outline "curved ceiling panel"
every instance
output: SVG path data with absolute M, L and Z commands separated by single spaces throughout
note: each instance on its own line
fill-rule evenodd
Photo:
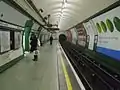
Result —
M 47 16 L 49 14 L 51 15 L 50 19 L 50 23 L 54 24 L 58 23 L 61 30 L 65 30 L 82 21 L 98 12 L 103 9 L 117 1 L 119 0 L 32 0 L 34 4 L 35 4 L 38 9 L 41 9 L 42 8 L 44 12 L 42 14 L 43 16 Z

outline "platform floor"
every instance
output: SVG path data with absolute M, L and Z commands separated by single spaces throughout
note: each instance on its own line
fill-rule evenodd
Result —
M 58 42 L 56 41 L 55 40 L 52 46 L 50 46 L 49 43 L 48 43 L 39 49 L 40 50 L 39 57 L 38 61 L 36 62 L 32 61 L 33 56 L 32 52 L 31 54 L 27 54 L 27 56 L 15 65 L 4 72 L 0 74 L 0 90 L 69 90 L 67 86 L 66 80 L 62 64 L 61 63 L 59 55 L 57 52 L 58 52 Z M 77 88 L 78 89 L 74 89 L 74 86 L 72 90 L 81 90 L 77 87 L 80 87 L 75 83 L 75 88 Z M 75 79 L 71 73 L 72 76 L 69 78 L 72 78 L 72 79 L 70 80 Z M 66 60 L 65 63 L 67 66 L 68 69 L 68 64 L 67 64 Z M 71 72 L 69 68 L 69 71 L 69 73 Z

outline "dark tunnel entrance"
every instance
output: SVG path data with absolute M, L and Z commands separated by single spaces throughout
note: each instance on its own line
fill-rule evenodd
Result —
M 67 40 L 67 38 L 64 34 L 60 34 L 59 37 L 59 42 L 61 43 Z

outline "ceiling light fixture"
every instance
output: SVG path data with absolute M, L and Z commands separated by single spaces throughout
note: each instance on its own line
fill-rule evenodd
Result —
M 61 18 L 62 20 L 63 12 L 65 11 L 62 11 L 66 8 L 67 2 L 67 0 L 63 0 L 61 9 L 61 13 L 58 21 L 60 24 Z
M 62 5 L 62 9 L 65 9 L 67 4 L 67 0 L 63 0 Z
M 67 3 L 67 0 L 63 0 L 63 3 Z
M 63 3 L 62 5 L 62 9 L 64 9 L 66 7 L 67 3 Z
M 61 10 L 61 15 L 63 12 L 63 10 Z

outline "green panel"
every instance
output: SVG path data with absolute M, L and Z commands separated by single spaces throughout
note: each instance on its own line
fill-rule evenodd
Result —
M 25 36 L 25 51 L 29 51 L 29 38 L 32 26 L 33 26 L 33 21 L 31 20 L 27 20 L 25 26 L 25 34 L 24 32 Z
M 25 51 L 29 51 L 29 35 L 31 27 L 30 29 L 30 27 L 26 27 L 25 30 Z
M 24 42 L 23 41 L 24 37 L 23 39 L 24 35 L 24 30 L 22 33 L 22 43 L 23 55 L 25 51 L 24 48 L 24 43 L 23 45 Z

